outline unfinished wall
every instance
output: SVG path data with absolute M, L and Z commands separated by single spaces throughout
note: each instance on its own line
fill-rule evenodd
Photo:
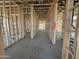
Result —
M 3 1 L 3 5 L 1 9 L 0 7 L 0 12 L 2 20 L 2 25 L 1 23 L 2 27 L 2 32 L 4 47 L 6 48 L 18 41 L 22 38 L 24 38 L 25 34 L 24 22 L 24 18 L 23 11 L 22 7 L 18 5 L 14 2 L 12 3 L 17 6 L 11 6 L 11 2 L 10 2 L 8 7 L 6 6 L 5 1 Z
M 47 19 L 48 26 L 47 24 L 48 29 L 48 33 L 51 40 L 53 44 L 55 44 L 56 38 L 56 26 L 57 14 L 57 1 L 55 0 L 52 2 L 52 5 L 49 11 L 48 16 L 48 21 Z
M 33 39 L 37 33 L 38 29 L 38 23 L 39 25 L 38 21 L 38 17 L 35 11 L 34 10 L 33 5 L 31 8 L 31 22 L 30 20 L 31 24 L 30 22 L 31 26 L 31 38 Z
M 0 16 L 0 59 L 4 59 L 4 55 L 5 57 L 4 52 L 4 48 L 2 35 L 2 19 Z M 1 16 L 1 13 L 0 15 Z

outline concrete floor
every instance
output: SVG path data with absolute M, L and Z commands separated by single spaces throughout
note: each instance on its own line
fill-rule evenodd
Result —
M 6 58 L 8 59 L 61 59 L 61 40 L 57 38 L 57 41 L 55 45 L 52 45 L 52 44 L 49 38 L 45 32 L 39 32 L 34 39 L 31 39 L 27 38 L 27 37 L 21 40 L 6 50 L 7 57 L 8 56 L 10 56 Z

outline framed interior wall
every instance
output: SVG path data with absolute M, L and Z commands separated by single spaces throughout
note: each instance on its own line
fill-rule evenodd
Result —
M 79 55 L 77 54 L 79 51 L 77 51 L 78 43 L 79 43 L 78 39 L 79 40 L 79 37 L 78 36 L 79 36 L 78 31 L 79 31 L 78 29 L 78 25 L 79 25 L 79 4 L 78 4 L 78 1 L 77 4 L 74 5 L 74 2 L 75 0 L 71 1 L 71 0 L 66 0 L 66 9 L 64 13 L 63 49 L 62 49 L 62 59 L 78 59 L 78 58 L 76 58 L 76 55 Z M 79 49 L 79 48 L 78 49 Z M 77 52 L 76 51 L 77 51 Z M 78 56 L 77 57 L 78 57 Z

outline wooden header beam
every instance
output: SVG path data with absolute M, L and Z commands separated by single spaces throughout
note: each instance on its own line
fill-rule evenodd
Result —
M 19 2 L 24 2 L 22 1 L 12 0 L 11 3 L 13 3 L 16 2 L 14 3 Z M 5 0 L 5 3 L 10 3 L 10 1 L 7 1 Z M 0 1 L 0 3 L 3 3 L 3 1 Z
M 18 5 L 11 5 L 11 7 L 18 7 Z M 5 7 L 10 7 L 10 5 L 6 5 Z M 0 6 L 1 9 L 3 6 Z
M 47 6 L 51 5 L 51 3 L 48 3 L 44 4 L 31 4 L 29 5 L 38 6 L 47 5 Z

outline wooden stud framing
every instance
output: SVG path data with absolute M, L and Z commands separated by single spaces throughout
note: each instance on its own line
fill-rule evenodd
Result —
M 22 30 L 22 39 L 25 35 L 25 31 L 24 26 L 24 16 L 22 6 L 21 9 L 21 18 Z
M 9 43 L 8 39 L 9 39 L 8 33 L 9 35 L 8 31 L 7 26 L 6 14 L 5 2 L 5 0 L 3 0 L 3 21 L 4 21 L 6 22 L 2 24 L 5 26 L 4 31 L 6 39 L 5 42 L 6 40 L 6 46 L 9 46 L 8 42 Z
M 16 15 L 16 7 L 14 5 L 14 16 L 15 28 L 16 28 L 15 31 L 16 41 L 18 41 L 17 34 L 17 26 L 16 22 L 17 24 Z
M 32 5 L 31 8 L 31 38 L 33 39 L 34 38 L 33 29 L 33 21 L 34 17 L 33 19 L 33 13 L 34 9 Z
M 77 41 L 74 42 L 74 46 L 75 46 L 72 52 L 69 47 L 70 41 L 70 37 L 71 27 L 72 15 L 73 9 L 77 8 L 75 7 L 79 8 L 79 7 L 78 5 L 74 6 L 73 5 L 74 0 L 70 1 L 72 0 L 66 0 L 66 9 L 64 13 L 63 12 L 64 16 L 64 21 L 63 19 L 64 23 L 63 36 L 63 41 L 62 54 L 62 59 L 70 59 L 68 58 L 70 53 L 72 55 L 72 59 L 79 59 L 79 50 L 78 52 L 79 48 L 79 20 L 78 18 L 77 20 L 77 24 L 75 32 L 75 39 L 73 39 Z M 79 19 L 79 9 L 78 10 L 78 17 Z M 71 8 L 71 9 L 70 10 L 70 8 Z M 75 51 L 76 51 L 76 52 L 75 53 Z
M 2 34 L 3 36 L 2 31 L 2 25 L 1 27 L 2 23 L 2 19 L 0 19 L 0 59 L 5 59 L 4 49 L 3 40 L 2 36 L 3 38 Z
M 21 30 L 20 28 L 21 32 L 21 39 L 22 37 L 22 11 L 21 13 L 22 10 L 20 5 L 19 9 L 20 7 L 20 22 Z
M 68 59 L 68 51 L 71 51 L 66 49 L 67 47 L 69 50 L 69 43 L 70 37 L 69 32 L 70 34 L 69 30 L 70 32 L 70 27 L 71 23 L 70 23 L 72 19 L 71 20 L 72 16 L 72 12 L 69 12 L 69 8 L 70 8 L 74 5 L 72 3 L 74 2 L 70 0 L 66 0 L 66 9 L 64 13 L 63 12 L 64 16 L 64 21 L 63 19 L 64 23 L 63 36 L 63 41 L 62 54 L 62 59 Z
M 4 50 L 3 40 L 2 36 L 3 38 L 2 34 L 3 36 L 2 31 L 2 25 L 1 27 L 2 23 L 2 19 L 0 19 L 0 59 L 5 59 Z M 3 3 L 6 3 L 5 2 L 5 0 L 3 0 Z M 3 8 L 5 5 L 3 4 Z M 4 11 L 5 11 L 5 10 L 4 9 Z
M 38 24 L 36 23 L 38 23 L 37 18 L 38 17 L 35 11 L 33 6 L 31 6 L 31 18 L 30 22 L 31 26 L 31 38 L 32 40 L 35 36 L 37 32 L 37 28 Z
M 24 20 L 23 17 L 23 11 L 21 7 L 20 8 L 20 16 L 21 18 L 20 19 L 21 23 L 20 21 L 21 25 L 21 38 L 25 37 L 24 36 L 24 27 L 23 23 L 24 25 L 23 20 Z
M 23 38 L 22 37 L 22 23 L 21 19 L 22 21 L 21 11 L 21 7 L 19 5 L 18 9 L 19 13 L 19 23 L 18 21 L 19 25 L 19 39 Z
M 77 33 L 76 36 L 76 41 L 77 39 L 76 44 L 77 42 L 76 47 L 75 58 L 73 59 L 79 59 L 79 5 L 78 7 L 78 16 L 77 20 L 77 24 L 76 28 L 77 26 L 76 33 Z
M 12 16 L 12 9 L 11 4 L 11 0 L 8 1 L 10 1 L 9 4 L 9 20 L 10 32 L 10 40 L 9 44 L 12 45 L 10 44 L 14 43 L 13 33 L 14 33 L 13 27 Z
M 50 38 L 53 44 L 57 43 L 56 42 L 56 26 L 57 14 L 57 0 L 54 0 L 52 3 L 52 5 L 50 9 L 49 10 L 47 17 L 48 17 L 48 21 L 49 25 L 48 32 Z

